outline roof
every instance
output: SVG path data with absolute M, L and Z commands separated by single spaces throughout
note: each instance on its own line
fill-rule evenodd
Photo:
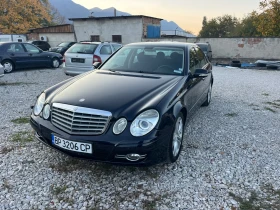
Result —
M 160 46 L 161 48 L 161 46 L 172 47 L 186 47 L 188 48 L 192 46 L 197 46 L 193 43 L 178 42 L 166 41 L 163 41 L 159 42 L 144 42 L 132 43 L 125 45 L 128 46 L 147 46 L 156 47 Z
M 68 19 L 72 21 L 79 20 L 93 20 L 108 19 L 122 19 L 137 18 L 141 18 L 145 17 L 150 18 L 161 20 L 162 20 L 164 19 L 149 16 L 141 15 L 131 15 L 129 16 L 116 16 L 100 17 L 96 17 L 80 18 L 70 18 Z

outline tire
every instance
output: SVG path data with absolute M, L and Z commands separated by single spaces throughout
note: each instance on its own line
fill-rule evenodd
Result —
M 51 66 L 52 64 L 52 68 L 58 68 L 60 66 L 59 59 L 57 58 L 53 58 L 52 61 Z
M 266 64 L 264 63 L 257 63 L 256 66 L 259 67 L 266 67 Z
M 178 158 L 180 154 L 182 147 L 183 140 L 184 134 L 184 117 L 182 113 L 180 112 L 175 121 L 174 127 L 173 129 L 172 136 L 169 143 L 168 150 L 169 162 L 171 163 L 175 162 Z
M 270 65 L 269 66 L 268 64 L 267 69 L 276 70 L 278 69 L 278 66 Z
M 230 66 L 235 67 L 239 67 L 240 69 L 241 65 L 240 61 L 232 61 Z
M 11 73 L 15 68 L 15 66 L 13 62 L 9 60 L 4 60 L 0 63 L 2 64 L 4 68 L 4 72 L 7 73 Z
M 212 96 L 212 84 L 210 84 L 207 95 L 206 99 L 203 103 L 202 106 L 208 106 L 210 104 Z

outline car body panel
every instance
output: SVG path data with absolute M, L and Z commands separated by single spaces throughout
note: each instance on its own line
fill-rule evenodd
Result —
M 65 55 L 64 54 L 70 47 L 76 43 L 77 42 L 63 42 L 58 45 L 59 46 L 49 48 L 49 51 L 52 52 L 60 53 L 61 55 Z
M 108 60 L 97 70 L 80 75 L 56 85 L 44 91 L 46 95 L 46 102 L 52 106 L 55 103 L 67 104 L 73 106 L 101 110 L 112 113 L 109 123 L 103 133 L 97 135 L 77 134 L 71 134 L 67 131 L 57 127 L 51 122 L 51 118 L 45 120 L 40 116 L 35 116 L 32 112 L 30 122 L 37 135 L 38 139 L 48 145 L 62 152 L 72 156 L 105 162 L 129 165 L 148 165 L 168 161 L 168 154 L 169 142 L 173 135 L 174 124 L 179 114 L 183 112 L 184 120 L 186 123 L 207 98 L 208 90 L 213 81 L 212 68 L 211 64 L 205 59 L 203 53 L 199 51 L 200 59 L 204 61 L 203 65 L 197 64 L 196 68 L 205 70 L 206 75 L 202 77 L 195 77 L 191 68 L 190 57 L 190 50 L 196 48 L 196 44 L 168 43 L 137 43 L 127 45 L 119 51 Z M 119 71 L 104 68 L 119 54 L 123 55 L 121 51 L 131 47 L 146 46 L 148 50 L 158 46 L 171 47 L 179 47 L 184 50 L 184 57 L 182 73 L 180 75 L 159 73 L 154 74 L 148 73 L 144 73 L 145 69 L 139 72 Z M 154 108 L 159 114 L 159 121 L 151 131 L 145 135 L 138 137 L 133 136 L 130 131 L 130 127 L 137 116 L 143 112 Z M 87 154 L 65 150 L 56 146 L 52 145 L 51 137 L 53 134 L 62 138 L 68 140 L 92 144 L 93 154 Z M 121 134 L 117 135 L 113 134 L 113 127 L 116 121 L 121 118 L 127 118 L 127 126 Z M 146 157 L 138 161 L 134 162 L 118 158 L 131 153 L 137 153 Z M 134 60 L 131 53 L 127 58 Z M 128 63 L 127 59 L 124 63 Z

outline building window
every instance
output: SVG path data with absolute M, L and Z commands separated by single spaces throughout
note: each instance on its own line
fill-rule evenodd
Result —
M 100 40 L 100 36 L 98 35 L 91 35 L 91 41 L 94 42 L 99 42 Z
M 120 35 L 112 35 L 112 40 L 113 42 L 122 43 L 122 36 Z

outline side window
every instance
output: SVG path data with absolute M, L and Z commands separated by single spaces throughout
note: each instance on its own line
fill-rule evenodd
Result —
M 102 48 L 100 50 L 100 54 L 103 54 L 108 55 L 112 54 L 112 50 L 110 45 L 106 45 L 102 46 Z
M 21 44 L 12 44 L 8 47 L 7 52 L 14 53 L 24 53 L 25 52 Z
M 29 44 L 24 44 L 25 49 L 26 47 L 27 52 L 32 53 L 39 53 L 39 49 Z
M 201 49 L 200 48 L 196 48 L 197 55 L 198 61 L 198 68 L 203 68 L 207 63 L 206 58 L 205 60 L 205 55 Z
M 196 52 L 194 48 L 193 47 L 190 51 L 190 59 L 189 66 L 190 64 L 189 68 L 191 73 L 194 74 L 195 70 L 196 70 L 197 62 Z

